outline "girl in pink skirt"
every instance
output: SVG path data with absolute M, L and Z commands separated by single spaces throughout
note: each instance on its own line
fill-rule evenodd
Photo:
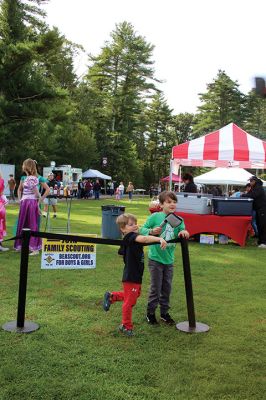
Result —
M 18 220 L 17 232 L 16 234 L 17 236 L 21 234 L 23 228 L 28 228 L 34 231 L 39 231 L 39 223 L 40 215 L 39 202 L 43 200 L 49 193 L 49 189 L 48 184 L 38 179 L 38 175 L 35 161 L 31 159 L 28 159 L 23 162 L 22 169 L 26 174 L 26 178 L 23 180 L 21 180 L 18 190 L 18 198 L 20 201 L 20 208 Z M 29 247 L 31 252 L 30 255 L 37 255 L 41 247 L 41 238 L 37 237 L 31 237 Z M 14 245 L 15 250 L 20 251 L 21 249 L 22 243 L 21 239 L 16 239 Z M 39 186 L 39 182 L 45 190 L 44 194 L 40 197 Z

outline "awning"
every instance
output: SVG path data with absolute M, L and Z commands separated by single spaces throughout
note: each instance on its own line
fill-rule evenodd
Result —
M 266 142 L 251 135 L 243 130 L 233 123 L 230 124 L 216 131 L 182 144 L 173 147 L 172 152 L 175 167 L 178 165 L 188 166 L 217 167 L 234 167 L 260 169 L 266 168 Z
M 89 169 L 83 173 L 82 176 L 84 178 L 96 178 L 106 180 L 112 180 L 111 176 L 106 175 L 97 170 L 91 169 Z

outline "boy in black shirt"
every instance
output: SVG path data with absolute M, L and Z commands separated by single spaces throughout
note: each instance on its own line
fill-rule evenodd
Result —
M 122 323 L 119 327 L 120 331 L 128 336 L 133 336 L 132 309 L 141 293 L 141 286 L 144 267 L 144 261 L 143 244 L 148 244 L 158 242 L 161 248 L 165 250 L 167 243 L 164 239 L 157 236 L 144 236 L 138 234 L 138 229 L 137 220 L 135 216 L 129 213 L 120 215 L 117 219 L 116 222 L 124 236 L 122 248 L 119 250 L 119 254 L 123 255 L 124 263 L 125 264 L 122 278 L 123 286 L 123 291 L 115 292 L 106 292 L 104 296 L 103 307 L 105 311 L 108 311 L 110 307 L 114 302 L 123 301 L 122 312 Z

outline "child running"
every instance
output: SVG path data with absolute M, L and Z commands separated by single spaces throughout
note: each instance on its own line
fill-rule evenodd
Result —
M 175 251 L 176 243 L 168 243 L 167 248 L 163 251 L 157 246 L 149 246 L 148 256 L 149 258 L 148 264 L 151 278 L 150 292 L 149 293 L 147 308 L 147 322 L 153 325 L 158 324 L 155 313 L 158 303 L 160 306 L 160 312 L 161 320 L 170 325 L 174 325 L 175 323 L 168 311 L 170 307 L 169 303 L 172 283 L 173 273 L 174 251 Z M 168 223 L 160 227 L 167 214 L 176 212 L 177 197 L 174 192 L 168 191 L 162 191 L 159 196 L 159 202 L 163 212 L 156 212 L 149 216 L 147 220 L 140 230 L 140 233 L 144 235 L 159 235 L 167 241 L 179 237 L 189 238 L 189 233 L 185 229 L 184 221 L 177 227 L 174 228 Z
M 163 238 L 152 236 L 143 236 L 138 233 L 138 228 L 136 216 L 126 213 L 119 216 L 116 221 L 123 235 L 123 243 L 122 247 L 119 251 L 119 254 L 123 255 L 124 263 L 124 268 L 122 280 L 123 284 L 123 291 L 113 292 L 106 292 L 104 296 L 103 309 L 106 311 L 110 310 L 110 305 L 118 301 L 123 301 L 122 310 L 122 323 L 119 327 L 119 331 L 128 336 L 133 336 L 132 308 L 134 307 L 141 292 L 141 286 L 144 267 L 144 261 L 143 244 L 148 244 L 156 242 L 159 243 L 162 250 L 166 248 L 167 244 Z M 157 244 L 151 247 L 158 247 Z

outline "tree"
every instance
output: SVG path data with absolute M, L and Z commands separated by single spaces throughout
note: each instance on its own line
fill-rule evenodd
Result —
M 193 127 L 194 115 L 189 113 L 181 113 L 174 116 L 173 115 L 172 121 L 172 125 L 175 131 L 176 142 L 172 144 L 174 145 L 181 144 L 194 138 L 192 127 Z
M 55 124 L 63 120 L 70 110 L 71 106 L 70 102 L 64 102 L 69 93 L 60 84 L 47 65 L 57 51 L 61 50 L 63 45 L 63 38 L 59 36 L 57 30 L 49 30 L 42 19 L 44 14 L 40 7 L 44 0 L 31 0 L 27 1 L 13 0 L 2 0 L 0 18 L 0 54 L 1 58 L 0 73 L 1 86 L 0 91 L 0 145 L 4 162 L 20 164 L 23 158 L 30 156 L 28 151 L 33 151 L 35 159 L 38 154 L 38 144 L 43 133 L 47 138 L 47 133 L 52 131 L 52 123 Z
M 124 179 L 128 176 L 132 180 L 140 180 L 140 173 L 143 163 L 139 155 L 139 150 L 143 151 L 144 138 L 143 133 L 143 111 L 145 107 L 145 100 L 155 88 L 154 81 L 155 81 L 151 58 L 153 46 L 146 42 L 144 38 L 134 32 L 133 26 L 129 23 L 125 22 L 117 25 L 115 30 L 111 34 L 111 41 L 106 43 L 97 57 L 90 56 L 90 66 L 82 90 L 87 91 L 90 108 L 91 124 L 97 143 L 100 158 L 107 157 L 110 162 L 106 171 L 110 173 L 112 168 L 117 179 Z M 132 160 L 132 151 L 135 158 L 134 164 Z
M 198 107 L 199 112 L 195 117 L 195 121 L 193 131 L 195 135 L 201 135 L 220 128 L 228 123 L 233 122 L 240 126 L 245 119 L 246 106 L 246 98 L 239 90 L 237 81 L 233 81 L 228 77 L 224 71 L 219 70 L 217 77 L 215 78 L 213 82 L 207 85 L 207 92 L 203 94 L 200 94 L 200 99 L 203 104 Z
M 147 123 L 146 140 L 146 147 L 147 153 L 146 157 L 145 170 L 146 178 L 149 179 L 149 184 L 159 182 L 160 178 L 169 172 L 169 164 L 171 156 L 172 147 L 176 142 L 175 132 L 172 125 L 172 111 L 161 93 L 157 93 L 153 97 L 151 102 L 146 112 Z
M 243 128 L 253 135 L 262 139 L 266 141 L 266 99 L 259 96 L 253 91 L 248 94 L 247 99 L 247 115 L 245 123 L 243 124 Z

